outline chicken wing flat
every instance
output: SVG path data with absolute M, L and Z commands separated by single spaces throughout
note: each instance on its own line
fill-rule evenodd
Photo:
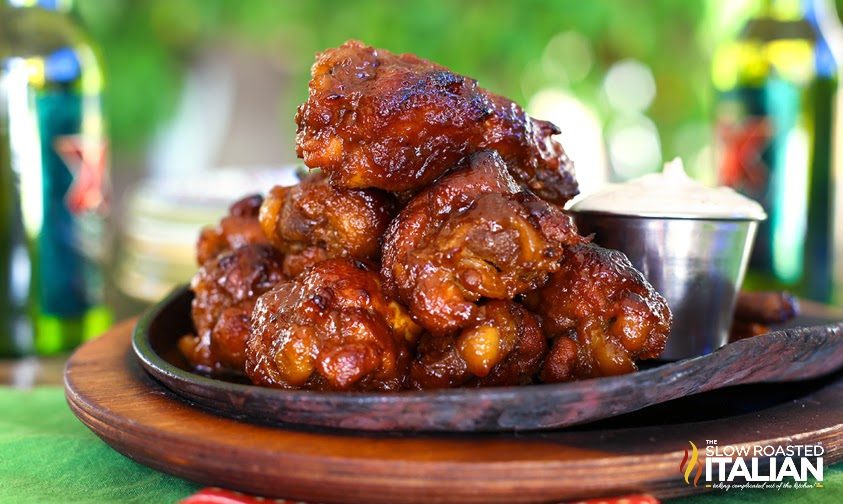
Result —
M 236 202 L 230 207 L 228 215 L 222 218 L 218 226 L 203 228 L 197 243 L 197 262 L 200 266 L 222 254 L 236 249 L 248 244 L 268 243 L 268 239 L 264 235 L 258 222 L 258 215 L 263 199 L 260 195 L 250 195 Z
M 662 352 L 671 326 L 672 316 L 666 301 L 631 264 L 623 253 L 587 244 L 567 248 L 560 262 L 561 269 L 555 272 L 547 285 L 527 297 L 527 304 L 542 317 L 542 327 L 545 335 L 555 340 L 543 367 L 541 377 L 544 382 L 559 382 L 582 378 L 629 373 L 638 369 L 635 360 L 657 358 Z
M 395 201 L 387 193 L 373 189 L 355 190 L 332 187 L 322 173 L 314 173 L 303 179 L 299 184 L 289 187 L 278 186 L 272 189 L 261 207 L 259 220 L 264 233 L 285 255 L 285 273 L 293 277 L 307 267 L 327 258 L 346 257 L 362 260 L 377 259 L 380 254 L 380 239 L 394 214 Z
M 373 187 L 396 192 L 416 190 L 432 182 L 467 155 L 485 149 L 497 149 L 509 165 L 514 176 L 542 198 L 561 205 L 578 192 L 572 164 L 559 143 L 551 138 L 560 131 L 552 123 L 532 119 L 517 104 L 478 87 L 474 80 L 452 73 L 446 68 L 409 54 L 398 55 L 350 40 L 339 47 L 320 53 L 313 67 L 308 99 L 299 109 L 297 115 L 297 152 L 308 167 L 325 169 L 334 185 L 356 188 Z
M 449 334 L 468 325 L 476 318 L 478 303 L 482 298 L 507 300 L 542 286 L 559 266 L 564 246 L 586 241 L 577 234 L 573 221 L 556 207 L 519 188 L 497 153 L 486 151 L 473 155 L 468 165 L 451 173 L 413 198 L 392 222 L 384 238 L 382 272 L 388 292 L 405 303 L 418 323 L 436 335 Z
M 388 300 L 382 293 L 378 274 L 361 262 L 348 259 L 330 259 L 317 264 L 292 280 L 281 284 L 258 299 L 252 318 L 252 334 L 248 340 L 246 372 L 255 384 L 284 388 L 301 388 L 323 390 L 398 390 L 404 386 L 411 355 L 410 347 L 420 331 L 401 306 Z
M 508 301 L 493 300 L 479 308 L 477 318 L 471 325 L 456 336 L 439 337 L 426 334 L 421 337 L 417 350 L 416 358 L 411 367 L 411 382 L 415 389 L 431 389 L 464 386 L 496 386 L 529 384 L 538 372 L 547 349 L 547 342 L 535 317 L 519 304 Z
M 191 287 L 195 295 L 192 305 L 192 316 L 196 334 L 186 336 L 179 341 L 179 349 L 191 364 L 206 371 L 225 369 L 243 372 L 245 364 L 245 342 L 249 334 L 252 309 L 258 297 L 284 279 L 281 254 L 269 244 L 250 244 L 211 259 L 202 266 L 192 280 Z

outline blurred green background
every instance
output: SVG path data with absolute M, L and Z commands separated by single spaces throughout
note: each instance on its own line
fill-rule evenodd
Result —
M 707 178 L 706 150 L 710 143 L 710 59 L 718 41 L 736 31 L 754 0 L 686 0 L 509 1 L 501 0 L 422 1 L 249 0 L 77 0 L 73 9 L 101 50 L 109 80 L 106 101 L 116 159 L 138 156 L 152 137 L 173 116 L 183 92 L 186 76 L 197 61 L 217 51 L 254 56 L 270 71 L 283 75 L 281 92 L 265 99 L 264 109 L 272 112 L 281 126 L 276 152 L 289 153 L 282 161 L 293 160 L 293 114 L 306 95 L 309 68 L 315 52 L 353 38 L 397 52 L 413 52 L 478 79 L 483 86 L 512 98 L 539 115 L 562 95 L 575 97 L 574 119 L 583 118 L 592 128 L 583 134 L 603 134 L 609 166 L 634 144 L 640 151 L 629 166 L 613 166 L 621 179 L 658 168 L 662 160 L 681 155 L 699 178 Z M 115 171 L 136 169 L 144 163 L 115 163 Z M 623 95 L 611 91 L 622 85 Z M 262 79 L 259 73 L 243 78 Z
M 666 130 L 705 115 L 708 80 L 707 56 L 710 42 L 705 25 L 711 10 L 702 1 L 651 0 L 591 1 L 397 1 L 171 0 L 129 1 L 78 0 L 78 13 L 101 48 L 110 77 L 109 104 L 114 142 L 121 148 L 137 147 L 174 108 L 185 69 L 202 47 L 221 42 L 237 45 L 261 53 L 273 54 L 295 79 L 287 101 L 276 104 L 279 120 L 291 122 L 297 104 L 306 98 L 308 73 L 315 52 L 353 38 L 397 52 L 413 52 L 478 79 L 483 86 L 523 103 L 544 86 L 559 86 L 570 89 L 590 103 L 600 106 L 600 84 L 612 63 L 630 58 L 645 62 L 654 74 L 659 92 L 648 113 Z M 557 36 L 570 32 L 579 37 L 565 46 L 552 43 Z M 605 107 L 600 107 L 601 114 L 611 114 Z M 665 147 L 673 149 L 673 139 Z

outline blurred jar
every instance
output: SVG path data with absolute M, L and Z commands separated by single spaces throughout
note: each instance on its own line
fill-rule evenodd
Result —
M 146 303 L 156 302 L 177 286 L 188 282 L 196 271 L 196 242 L 202 227 L 216 224 L 235 200 L 250 194 L 264 194 L 275 185 L 292 185 L 298 182 L 296 166 L 284 167 L 256 167 L 219 169 L 188 175 L 176 175 L 145 180 L 130 190 L 124 199 L 126 203 L 125 214 L 122 224 L 121 249 L 117 262 L 116 281 L 118 288 L 132 299 Z
M 767 0 L 759 3 L 737 37 L 718 48 L 713 61 L 713 80 L 718 95 L 717 114 L 719 180 L 762 203 L 769 218 L 760 225 L 745 285 L 752 289 L 786 289 L 815 300 L 829 303 L 835 290 L 843 288 L 842 270 L 838 270 L 836 287 L 834 269 L 843 254 L 840 178 L 841 137 L 838 87 L 841 28 L 833 3 L 826 0 Z
M 49 354 L 67 350 L 103 332 L 111 323 L 111 312 L 103 303 L 103 260 L 108 247 L 104 235 L 104 219 L 108 209 L 107 143 L 101 107 L 102 75 L 96 54 L 80 28 L 68 16 L 70 1 L 46 0 L 0 2 L 0 169 L 0 355 Z

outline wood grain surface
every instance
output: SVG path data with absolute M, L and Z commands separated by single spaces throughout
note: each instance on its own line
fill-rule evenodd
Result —
M 706 439 L 717 439 L 720 445 L 824 443 L 826 466 L 843 457 L 843 376 L 806 383 L 735 389 L 728 397 L 723 390 L 661 405 L 605 423 L 558 431 L 512 434 L 379 434 L 297 430 L 252 424 L 218 416 L 186 404 L 143 371 L 130 350 L 130 335 L 134 322 L 130 320 L 79 349 L 69 360 L 65 376 L 66 396 L 73 411 L 87 426 L 118 451 L 146 465 L 202 484 L 222 486 L 260 495 L 329 503 L 402 503 L 406 502 L 511 503 L 544 502 L 645 491 L 663 498 L 700 492 L 705 488 L 686 485 L 677 469 L 690 440 L 701 446 Z M 786 392 L 790 393 L 759 406 L 756 398 Z M 698 421 L 681 421 L 697 414 Z M 726 418 L 711 418 L 711 411 Z M 725 402 L 736 406 L 723 410 Z

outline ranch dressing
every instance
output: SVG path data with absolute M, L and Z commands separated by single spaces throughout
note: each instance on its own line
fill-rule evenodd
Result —
M 652 217 L 698 219 L 735 219 L 760 221 L 766 219 L 766 214 L 760 204 L 726 187 L 711 188 L 692 179 L 685 173 L 682 161 L 678 157 L 665 164 L 663 172 L 648 175 L 620 184 L 612 184 L 584 198 L 572 206 L 571 210 L 579 212 L 593 212 Z

